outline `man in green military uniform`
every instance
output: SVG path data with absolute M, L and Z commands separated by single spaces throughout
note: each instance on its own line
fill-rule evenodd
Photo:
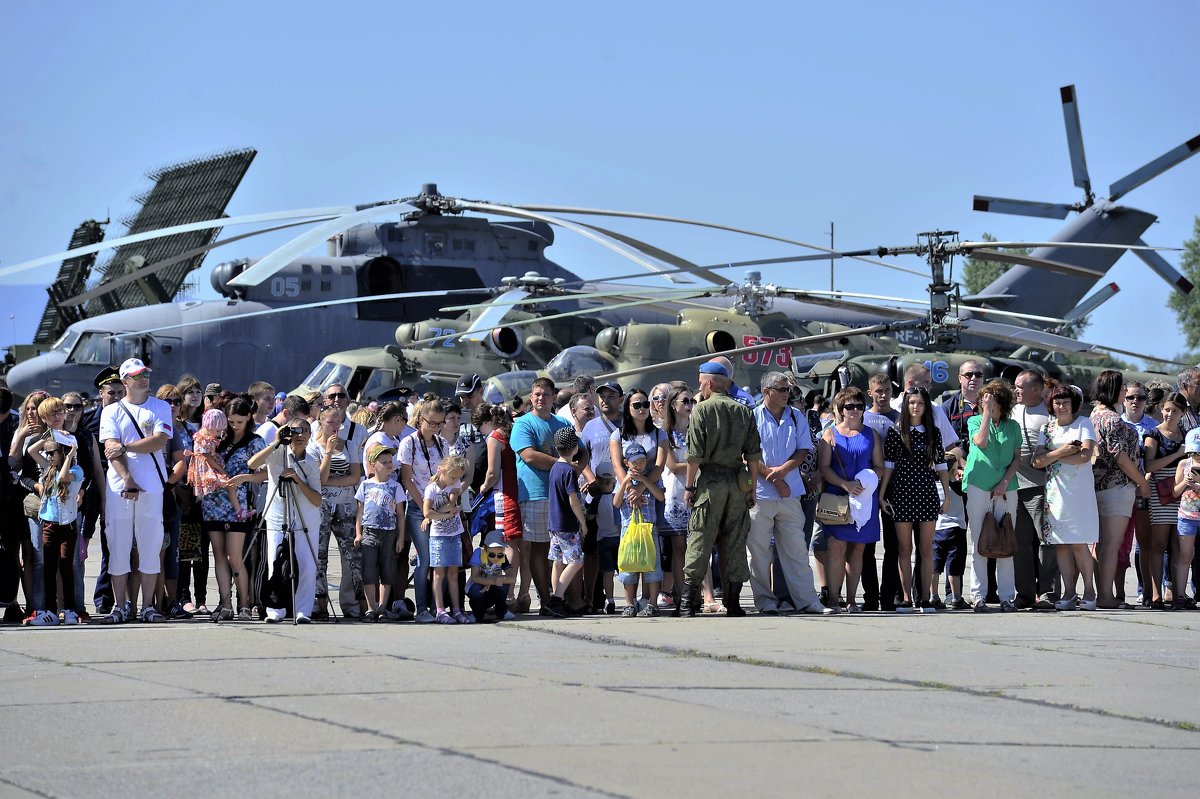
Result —
M 684 572 L 685 590 L 684 616 L 693 617 L 700 608 L 700 587 L 708 567 L 714 542 L 719 546 L 720 572 L 723 582 L 723 600 L 729 616 L 745 616 L 739 600 L 741 586 L 749 577 L 746 542 L 750 526 L 749 503 L 761 455 L 759 432 L 751 410 L 727 395 L 731 377 L 728 368 L 718 362 L 709 361 L 699 367 L 700 400 L 692 414 L 687 433 L 687 459 L 685 500 L 691 511 Z M 738 481 L 744 466 L 749 469 L 750 481 Z

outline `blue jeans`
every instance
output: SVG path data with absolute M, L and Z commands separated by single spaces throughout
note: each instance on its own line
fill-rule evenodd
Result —
M 418 614 L 421 610 L 429 610 L 430 555 L 428 530 L 421 527 L 424 517 L 421 511 L 414 512 L 410 510 L 406 514 L 409 537 L 417 556 L 417 563 L 414 569 L 414 600 Z

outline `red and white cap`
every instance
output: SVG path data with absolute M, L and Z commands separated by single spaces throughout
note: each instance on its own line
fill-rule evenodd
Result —
M 119 375 L 121 379 L 137 376 L 146 373 L 150 373 L 152 370 L 144 364 L 142 360 L 137 358 L 129 358 L 122 363 L 119 369 Z

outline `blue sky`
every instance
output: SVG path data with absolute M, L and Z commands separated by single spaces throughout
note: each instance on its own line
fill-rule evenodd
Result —
M 1057 88 L 1076 83 L 1090 174 L 1098 190 L 1200 132 L 1196 85 L 1200 6 L 1189 2 L 937 3 L 514 3 L 208 2 L 78 4 L 9 2 L 0 11 L 0 266 L 59 251 L 82 219 L 127 214 L 149 168 L 229 147 L 254 146 L 260 153 L 230 205 L 232 215 L 415 195 L 423 182 L 436 182 L 446 194 L 479 199 L 627 209 L 709 220 L 826 245 L 832 220 L 840 248 L 911 243 L 916 232 L 938 227 L 1008 239 L 1040 240 L 1055 232 L 1060 222 L 972 212 L 972 194 L 1075 202 Z M 1110 274 L 1123 292 L 1095 315 L 1088 340 L 1166 356 L 1185 348 L 1173 314 L 1164 308 L 1169 287 L 1128 254 Z M 1130 194 L 1125 202 L 1159 216 L 1146 241 L 1176 247 L 1189 237 L 1200 206 L 1200 158 L 1193 158 Z M 623 223 L 618 228 L 702 263 L 792 254 L 794 250 L 733 236 L 657 224 Z M 32 338 L 54 265 L 6 282 L 0 343 Z M 589 243 L 560 231 L 550 257 L 587 278 L 636 271 Z M 922 297 L 923 281 L 859 263 L 837 267 L 838 288 Z M 828 265 L 764 268 L 764 278 L 796 288 L 828 288 Z M 264 254 L 283 239 L 264 237 L 217 250 L 207 262 Z

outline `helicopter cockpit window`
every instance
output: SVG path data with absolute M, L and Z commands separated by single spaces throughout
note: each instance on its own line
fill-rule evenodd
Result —
M 612 364 L 604 358 L 595 348 L 581 345 L 577 345 L 566 349 L 553 358 L 547 366 L 546 370 L 549 377 L 556 382 L 563 382 L 573 380 L 576 376 L 601 374 L 612 369 Z
M 112 363 L 120 363 L 130 358 L 140 358 L 148 365 L 152 365 L 149 359 L 145 342 L 142 338 L 134 338 L 125 337 L 113 339 L 113 346 Z
M 533 382 L 538 376 L 536 372 L 526 370 L 500 373 L 494 376 L 485 387 L 483 399 L 494 404 L 502 404 L 517 396 L 524 396 L 530 392 Z
M 110 332 L 88 332 L 80 335 L 74 350 L 68 359 L 69 362 L 83 364 L 108 365 L 113 362 L 111 355 Z
M 324 380 L 333 369 L 334 365 L 332 362 L 323 360 L 318 365 L 310 374 L 301 381 L 303 385 L 311 387 L 322 387 L 325 385 Z
M 398 385 L 395 370 L 383 369 L 374 369 L 364 384 L 361 390 L 361 396 L 369 400 L 376 398 L 385 391 Z
M 51 348 L 51 351 L 68 354 L 80 337 L 80 332 L 75 330 L 66 330 L 60 337 Z
M 335 364 L 329 375 L 321 382 L 321 386 L 322 390 L 326 387 L 335 383 L 345 385 L 347 384 L 353 372 L 352 366 L 342 364 Z

